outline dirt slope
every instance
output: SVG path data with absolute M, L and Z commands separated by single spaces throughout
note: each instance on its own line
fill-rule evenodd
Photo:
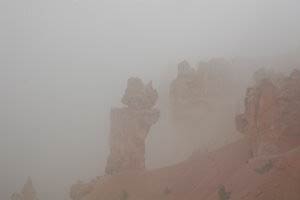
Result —
M 300 148 L 297 148 L 289 152 L 281 155 L 257 158 L 249 161 L 249 163 L 236 172 L 230 179 L 228 179 L 224 185 L 227 191 L 231 193 L 230 199 L 235 200 L 250 200 L 254 199 L 261 200 L 300 200 Z M 218 199 L 219 197 L 217 192 L 208 199 L 211 200 Z
M 228 200 L 251 200 L 255 199 L 260 200 L 300 200 L 300 148 L 297 148 L 284 154 L 273 156 L 260 157 L 252 158 L 249 144 L 247 140 L 241 140 L 237 142 L 226 146 L 217 151 L 203 155 L 196 153 L 186 161 L 174 166 L 164 168 L 150 171 L 132 171 L 113 176 L 107 176 L 105 181 L 99 181 L 94 190 L 84 199 L 87 200 L 157 200 Z
M 109 177 L 108 176 L 104 182 L 99 181 L 92 193 L 85 198 L 87 200 L 96 200 L 103 199 L 107 200 L 128 199 L 150 200 L 169 199 L 194 199 L 195 195 L 197 199 L 206 198 L 217 189 L 219 185 L 230 177 L 239 169 L 246 164 L 246 163 L 251 156 L 250 149 L 247 140 L 242 140 L 227 146 L 217 151 L 203 155 L 196 154 L 184 162 L 174 166 L 150 171 L 132 171 Z

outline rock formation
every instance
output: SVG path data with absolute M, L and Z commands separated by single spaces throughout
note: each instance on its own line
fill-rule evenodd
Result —
M 241 82 L 239 78 L 237 78 L 237 72 L 235 67 L 233 63 L 223 59 L 219 59 L 215 58 L 207 62 L 199 62 L 197 69 L 192 68 L 187 61 L 183 61 L 178 64 L 178 73 L 176 79 L 171 83 L 170 90 L 170 97 L 173 117 L 177 117 L 181 118 L 183 114 L 188 111 L 198 111 L 199 107 L 202 111 L 210 105 L 227 98 L 230 99 L 235 99 L 236 92 L 240 87 L 241 84 L 237 84 L 238 81 Z
M 296 146 L 300 145 L 300 71 L 295 70 L 287 77 L 280 75 L 264 73 L 264 70 L 260 70 L 255 73 L 255 85 L 247 89 L 245 101 L 245 109 L 244 113 L 237 116 L 236 119 L 236 126 L 239 131 L 247 135 L 251 138 L 253 147 L 253 153 L 256 155 L 264 155 L 281 153 L 289 150 Z
M 11 199 L 12 200 L 38 200 L 37 195 L 36 197 L 36 192 L 33 186 L 31 178 L 29 177 L 27 180 L 27 181 L 24 185 L 21 191 L 21 193 L 16 193 L 12 194 Z
M 199 62 L 196 68 L 191 67 L 186 60 L 178 64 L 178 70 L 177 77 L 171 82 L 169 95 L 170 103 L 170 116 L 172 127 L 174 127 L 174 132 L 179 139 L 178 149 L 181 148 L 182 156 L 190 154 L 194 151 L 199 149 L 206 150 L 217 147 L 224 143 L 224 139 L 227 142 L 236 136 L 235 125 L 231 118 L 234 118 L 241 94 L 244 92 L 244 84 L 240 77 L 237 77 L 239 68 L 235 66 L 232 62 L 216 58 L 206 62 Z M 225 136 L 220 133 L 229 133 Z
M 178 64 L 178 71 L 177 78 L 171 83 L 170 92 L 170 97 L 172 105 L 175 109 L 179 105 L 186 106 L 190 104 L 198 102 L 196 101 L 201 98 L 202 90 L 202 85 L 196 74 L 196 71 L 189 65 L 187 61 L 184 61 Z
M 158 96 L 157 91 L 153 89 L 151 82 L 146 85 L 138 78 L 130 78 L 127 83 L 127 88 L 121 101 L 126 106 L 122 108 L 112 108 L 111 113 L 110 148 L 110 154 L 107 161 L 106 170 L 105 168 L 106 174 L 114 174 L 122 171 L 131 170 L 140 170 L 145 169 L 145 140 L 152 125 L 158 121 L 159 115 L 159 111 L 153 107 L 155 106 Z

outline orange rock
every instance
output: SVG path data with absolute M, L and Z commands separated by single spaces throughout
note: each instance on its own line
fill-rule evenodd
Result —
M 263 80 L 256 80 L 256 85 L 247 90 L 245 101 L 245 112 L 236 117 L 236 126 L 239 131 L 249 136 L 253 142 L 253 151 L 255 155 L 274 154 L 287 151 L 300 144 L 300 123 L 299 125 L 300 117 L 300 73 L 298 70 L 294 70 L 289 77 L 286 77 L 282 80 L 273 81 L 272 78 L 264 76 Z

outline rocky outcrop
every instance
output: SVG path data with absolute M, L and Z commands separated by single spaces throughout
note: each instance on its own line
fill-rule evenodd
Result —
M 192 113 L 194 111 L 200 113 L 198 109 L 201 108 L 201 112 L 209 106 L 219 102 L 223 102 L 224 99 L 236 99 L 237 93 L 241 84 L 237 84 L 237 79 L 240 83 L 240 78 L 237 78 L 235 66 L 232 62 L 227 61 L 223 59 L 219 59 L 215 58 L 207 62 L 199 62 L 197 69 L 191 67 L 187 61 L 183 61 L 178 64 L 178 71 L 176 79 L 173 80 L 170 87 L 170 95 L 171 105 L 173 117 L 177 117 L 181 118 L 184 113 L 188 112 Z
M 255 85 L 247 89 L 245 100 L 245 111 L 236 117 L 236 126 L 238 130 L 251 138 L 253 147 L 253 151 L 255 155 L 264 155 L 281 153 L 289 150 L 296 146 L 300 145 L 300 71 L 294 70 L 289 76 L 285 77 L 281 75 L 276 75 L 276 73 L 270 74 L 264 72 L 264 70 L 260 70 L 255 73 Z
M 205 62 L 199 62 L 197 67 L 193 67 L 186 61 L 179 63 L 177 77 L 171 82 L 169 95 L 170 103 L 170 119 L 171 126 L 174 130 L 174 134 L 179 138 L 177 148 L 181 155 L 185 156 L 190 154 L 194 151 L 200 149 L 204 151 L 214 149 L 220 146 L 226 142 L 233 141 L 238 134 L 236 131 L 233 119 L 236 113 L 237 107 L 240 103 L 240 100 L 245 88 L 245 84 L 237 74 L 242 77 L 239 67 L 232 61 L 228 61 L 223 59 L 216 58 Z
M 196 103 L 199 98 L 200 100 L 202 92 L 201 82 L 198 78 L 195 70 L 191 67 L 187 61 L 184 61 L 178 64 L 178 71 L 177 78 L 171 83 L 170 92 L 170 96 L 171 102 L 173 107 L 177 107 L 178 109 L 178 105 L 184 106 L 188 106 L 189 104 Z
M 106 174 L 113 174 L 124 171 L 131 170 L 140 170 L 145 169 L 145 141 L 151 127 L 154 124 L 158 121 L 159 115 L 159 111 L 153 107 L 155 106 L 158 96 L 157 91 L 153 89 L 151 82 L 146 85 L 138 78 L 130 78 L 127 83 L 127 88 L 121 102 L 126 106 L 122 108 L 113 108 L 111 111 L 110 150 L 110 154 L 107 161 L 106 170 L 105 168 Z
M 20 193 L 13 193 L 11 196 L 11 200 L 38 200 L 35 189 L 34 189 L 31 178 L 29 177 L 27 180 L 27 181 L 24 185 Z

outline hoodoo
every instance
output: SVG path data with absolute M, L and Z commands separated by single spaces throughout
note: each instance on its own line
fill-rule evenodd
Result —
M 113 174 L 129 170 L 141 170 L 145 169 L 145 141 L 152 125 L 158 121 L 159 117 L 159 111 L 153 107 L 155 106 L 158 96 L 157 91 L 152 86 L 150 81 L 146 86 L 140 78 L 130 78 L 127 83 L 127 88 L 121 101 L 125 106 L 121 108 L 112 108 L 111 112 L 110 149 L 110 154 L 108 158 L 106 168 L 105 170 L 106 174 Z

